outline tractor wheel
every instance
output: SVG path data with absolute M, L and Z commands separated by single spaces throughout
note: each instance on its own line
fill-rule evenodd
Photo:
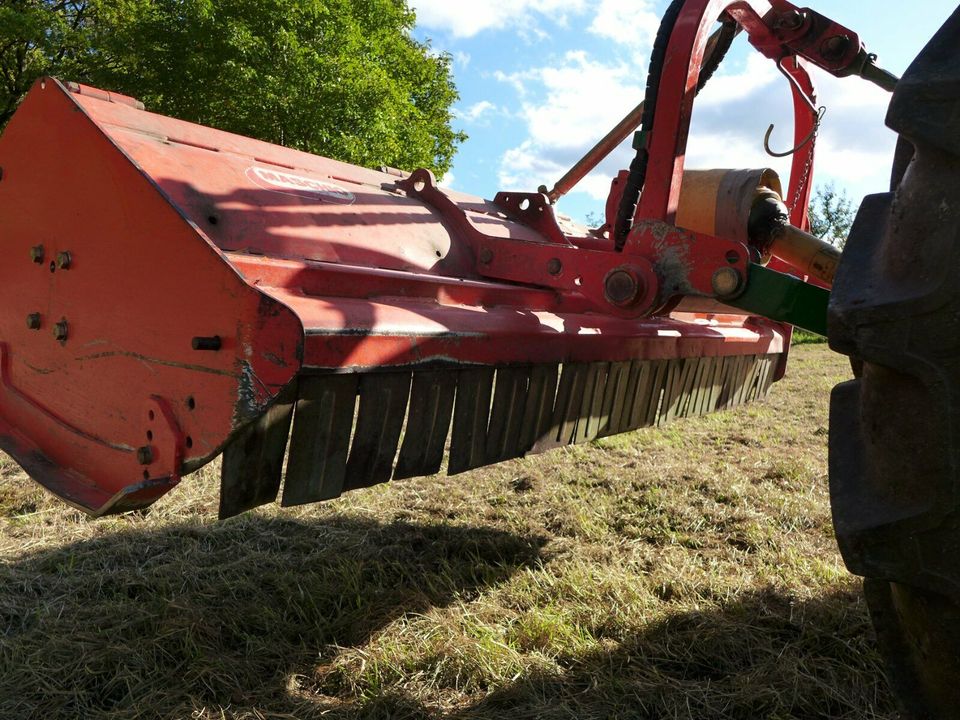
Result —
M 836 535 L 848 569 L 865 578 L 865 594 L 893 687 L 910 718 L 954 718 L 960 716 L 960 13 L 958 9 L 910 68 L 895 92 L 887 122 L 901 137 L 893 172 L 894 192 L 866 197 L 852 230 L 835 283 L 830 308 L 830 340 L 832 348 L 851 357 L 863 372 L 834 390 L 831 403 L 830 486 Z

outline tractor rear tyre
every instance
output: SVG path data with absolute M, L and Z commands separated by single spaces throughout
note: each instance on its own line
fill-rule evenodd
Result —
M 856 379 L 835 387 L 831 401 L 830 482 L 834 522 L 840 548 L 849 570 L 865 578 L 865 594 L 893 688 L 910 718 L 960 718 L 960 12 L 959 8 L 916 60 L 895 91 L 886 123 L 901 136 L 893 171 L 893 192 L 866 197 L 847 242 L 829 309 L 831 347 L 851 357 L 862 370 Z

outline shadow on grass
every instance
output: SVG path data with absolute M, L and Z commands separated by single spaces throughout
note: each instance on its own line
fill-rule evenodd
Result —
M 30 555 L 0 568 L 0 713 L 4 718 L 189 717 L 194 708 L 285 704 L 289 677 L 314 665 L 326 647 L 358 645 L 403 613 L 416 613 L 471 597 L 538 561 L 543 539 L 517 536 L 495 530 L 344 519 L 306 521 L 248 516 L 223 525 L 127 531 Z
M 580 720 L 615 718 L 681 718 L 693 720 L 821 719 L 893 719 L 898 717 L 884 678 L 858 588 L 797 603 L 779 592 L 753 593 L 734 598 L 719 611 L 678 613 L 619 643 L 615 649 L 561 660 L 562 671 L 557 674 L 534 674 L 493 693 L 478 704 L 462 712 L 444 716 L 447 720 L 470 720 L 508 717 L 512 720 L 576 718 Z M 401 717 L 390 712 L 382 717 Z
M 631 634 L 614 614 L 602 650 L 557 659 L 557 672 L 530 672 L 487 689 L 488 694 L 468 708 L 443 713 L 399 687 L 365 687 L 359 696 L 311 695 L 288 685 L 293 677 L 309 673 L 344 647 L 359 647 L 397 617 L 471 599 L 540 561 L 543 540 L 486 529 L 337 519 L 307 521 L 253 516 L 221 525 L 124 532 L 30 555 L 0 568 L 0 713 L 5 718 L 184 718 L 196 716 L 232 718 L 492 719 L 629 718 L 751 719 L 760 718 L 895 718 L 857 587 L 801 602 L 775 591 L 732 596 L 718 608 L 698 613 L 664 600 L 662 618 Z M 436 696 L 458 697 L 457 687 L 437 686 Z
M 512 720 L 674 720 L 895 720 L 899 718 L 882 672 L 857 590 L 850 590 L 798 603 L 777 592 L 752 593 L 732 600 L 721 610 L 709 612 L 680 612 L 616 643 L 614 648 L 573 657 L 559 658 L 557 673 L 534 672 L 506 684 L 468 708 L 450 713 L 434 711 L 401 694 L 378 697 L 348 711 L 326 711 L 323 716 L 369 720 L 480 720 L 508 718 Z

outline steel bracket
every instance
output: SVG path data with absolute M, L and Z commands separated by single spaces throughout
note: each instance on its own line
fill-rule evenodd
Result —
M 780 322 L 784 322 L 822 336 L 827 335 L 827 315 L 831 292 L 823 288 L 813 285 L 793 276 L 778 272 L 756 264 L 750 264 L 746 289 L 740 297 L 723 301 L 729 305 Z

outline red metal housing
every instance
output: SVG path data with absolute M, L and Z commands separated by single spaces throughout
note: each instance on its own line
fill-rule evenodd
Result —
M 635 320 L 600 311 L 594 281 L 625 261 L 615 253 L 579 247 L 576 231 L 542 234 L 514 220 L 504 206 L 444 190 L 448 210 L 424 202 L 398 178 L 148 113 L 128 98 L 45 79 L 33 89 L 0 140 L 0 213 L 5 219 L 4 245 L 7 261 L 0 270 L 1 445 L 47 488 L 88 511 L 100 513 L 147 505 L 177 482 L 180 476 L 216 456 L 236 432 L 259 416 L 302 372 L 351 371 L 450 364 L 580 363 L 732 355 L 775 355 L 783 352 L 784 327 L 765 320 L 722 313 Z M 522 285 L 483 277 L 486 242 L 497 259 L 503 243 L 531 247 L 542 261 Z M 548 206 L 541 211 L 559 228 Z

